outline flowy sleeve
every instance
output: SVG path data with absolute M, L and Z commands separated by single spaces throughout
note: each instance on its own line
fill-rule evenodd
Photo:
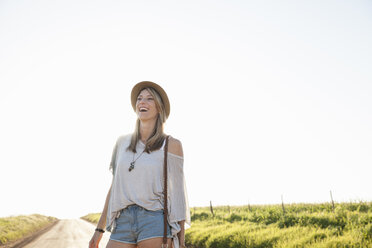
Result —
M 110 163 L 109 168 L 110 172 L 111 171 L 113 175 L 115 174 L 117 155 L 118 144 L 121 137 L 119 137 L 116 142 L 114 147 L 113 150 Z
M 170 225 L 172 230 L 173 242 L 174 248 L 178 248 L 179 246 L 178 238 L 177 233 L 182 229 L 178 223 L 180 221 L 185 220 L 185 229 L 189 228 L 191 225 L 190 211 L 188 201 L 186 182 L 184 174 L 183 165 L 184 161 L 182 157 L 169 153 L 168 160 L 168 199 L 169 199 L 168 204 L 169 213 L 168 214 L 168 221 Z

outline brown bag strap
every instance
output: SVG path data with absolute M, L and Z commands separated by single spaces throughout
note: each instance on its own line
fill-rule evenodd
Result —
M 164 229 L 163 242 L 162 247 L 167 247 L 167 226 L 168 208 L 168 189 L 167 184 L 168 186 L 168 179 L 167 181 L 168 175 L 167 164 L 168 148 L 168 144 L 169 136 L 170 135 L 166 136 L 164 150 L 164 167 L 163 171 L 164 175 L 164 216 Z

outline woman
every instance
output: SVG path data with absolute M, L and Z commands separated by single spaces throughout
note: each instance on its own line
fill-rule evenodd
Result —
M 104 208 L 96 230 L 89 244 L 89 248 L 97 248 L 105 228 L 112 233 L 106 248 L 153 248 L 162 247 L 164 228 L 164 199 L 163 194 L 164 184 L 163 167 L 166 136 L 163 131 L 163 125 L 170 114 L 170 106 L 167 94 L 159 85 L 148 81 L 143 81 L 134 86 L 131 93 L 131 100 L 132 106 L 138 117 L 134 134 L 119 136 L 114 149 L 110 165 L 113 175 L 113 181 L 107 195 Z M 183 171 L 183 152 L 181 142 L 173 137 L 169 137 L 167 158 L 168 170 L 168 192 L 167 241 L 168 247 L 180 248 L 184 247 L 185 225 L 190 226 L 190 213 L 187 200 L 187 196 Z

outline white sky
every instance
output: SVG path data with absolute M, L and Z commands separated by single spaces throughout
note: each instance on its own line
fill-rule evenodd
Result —
M 168 93 L 171 101 L 171 114 L 166 126 L 166 132 L 182 141 L 185 155 L 185 171 L 191 206 L 206 206 L 211 199 L 214 205 L 230 205 L 280 203 L 282 194 L 286 203 L 330 201 L 329 190 L 336 201 L 372 200 L 372 113 L 372 5 L 370 1 L 91 1 L 0 1 L 0 187 L 1 193 L 0 216 L 37 213 L 60 217 L 79 217 L 88 213 L 101 211 L 112 177 L 108 169 L 113 146 L 117 137 L 133 131 L 135 120 L 129 98 L 131 88 L 139 81 L 150 80 L 161 84 Z

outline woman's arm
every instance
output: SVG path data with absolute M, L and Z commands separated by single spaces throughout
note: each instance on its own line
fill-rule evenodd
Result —
M 97 228 L 102 229 L 104 229 L 106 225 L 106 219 L 107 215 L 108 205 L 110 198 L 110 196 L 112 185 L 111 185 L 106 197 L 105 204 L 100 218 L 97 225 Z
M 112 185 L 108 191 L 106 198 L 105 204 L 100 218 L 97 225 L 97 228 L 100 229 L 104 230 L 106 224 L 106 220 L 108 205 L 109 202 Z M 102 237 L 103 233 L 96 231 L 95 231 L 89 243 L 89 248 L 97 248 Z

